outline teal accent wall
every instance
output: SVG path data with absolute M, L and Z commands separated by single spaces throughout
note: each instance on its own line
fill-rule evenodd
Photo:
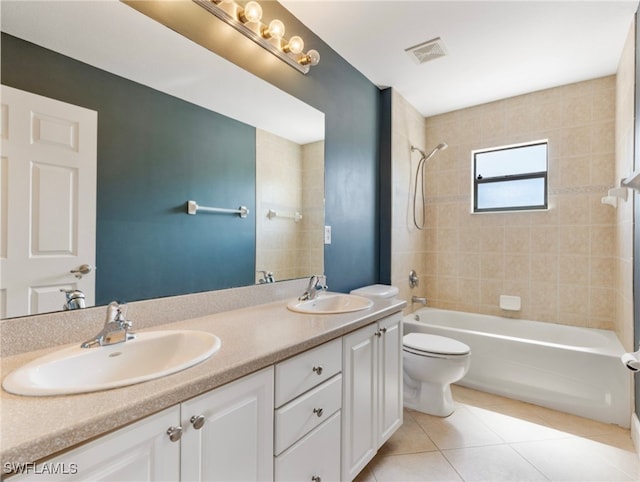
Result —
M 380 138 L 379 185 L 380 207 L 380 256 L 379 260 L 380 270 L 380 283 L 391 284 L 392 272 L 391 260 L 392 240 L 392 225 L 391 221 L 393 208 L 392 165 L 392 88 L 387 88 L 381 91 Z
M 255 128 L 8 35 L 2 34 L 1 47 L 2 84 L 98 111 L 98 159 L 96 285 L 96 305 L 106 304 L 113 300 L 137 300 L 252 284 L 255 279 Z M 253 211 L 245 220 L 237 216 L 203 214 L 192 216 L 186 215 L 186 201 L 192 198 L 202 205 L 234 208 L 244 204 Z
M 391 179 L 381 177 L 380 162 L 381 94 L 378 88 L 277 2 L 265 1 L 262 5 L 265 19 L 280 18 L 285 24 L 288 32 L 302 36 L 307 49 L 317 49 L 322 57 L 320 63 L 304 75 L 282 62 L 273 62 L 272 55 L 248 39 L 241 37 L 221 22 L 219 26 L 206 34 L 216 39 L 216 53 L 325 113 L 325 224 L 332 226 L 332 243 L 324 248 L 325 271 L 330 290 L 343 292 L 380 281 L 381 260 L 390 267 L 390 245 L 380 243 L 381 225 L 390 226 L 390 210 L 381 210 L 380 191 L 389 191 Z M 54 60 L 54 56 L 30 59 L 22 58 L 21 53 L 5 58 L 5 36 L 2 40 L 2 79 L 11 84 L 14 74 L 8 71 L 17 66 L 35 79 L 21 79 L 33 86 L 37 85 L 43 94 L 56 98 L 64 92 L 70 102 L 96 109 L 95 103 L 77 102 L 75 89 L 107 99 L 107 95 L 120 94 L 120 88 L 106 81 L 107 73 L 71 62 L 65 67 L 72 70 L 61 71 Z M 99 238 L 107 231 L 110 243 L 126 243 L 126 235 L 136 244 L 144 241 L 142 231 L 136 229 L 135 224 L 141 220 L 157 228 L 156 233 L 168 233 L 158 210 L 162 207 L 155 205 L 135 213 L 128 211 L 115 227 L 108 219 L 100 221 Z M 223 262 L 231 256 L 215 261 L 215 266 L 199 266 L 195 255 L 188 263 L 165 270 L 148 271 L 159 259 L 146 258 L 140 276 L 154 277 L 153 283 L 163 286 L 168 285 L 179 270 L 197 270 L 202 277 L 212 270 L 229 277 L 228 285 L 250 284 L 239 281 L 244 275 L 234 274 L 232 268 Z M 186 189 L 172 186 L 163 195 L 167 198 L 163 204 L 166 217 L 184 225 L 190 217 L 178 215 L 183 203 L 191 196 Z M 111 193 L 99 192 L 99 201 L 115 193 L 121 195 L 132 188 L 122 170 L 134 160 L 125 153 L 116 161 L 112 182 L 115 186 Z M 172 251 L 188 250 L 207 251 L 210 245 L 230 236 L 232 226 L 211 228 L 210 237 L 197 245 L 179 247 L 172 244 Z M 173 100 L 165 100 L 164 108 L 153 108 L 151 116 L 155 129 L 176 108 Z M 101 240 L 98 265 L 108 262 L 109 252 Z M 141 0 L 132 3 L 137 9 L 160 4 Z M 156 152 L 174 152 L 158 138 Z M 128 139 L 130 151 L 136 143 L 141 147 L 148 139 Z M 199 114 L 184 107 L 186 119 L 194 120 Z M 125 274 L 114 269 L 121 277 L 135 276 L 130 265 Z M 249 258 L 256 251 L 247 246 L 241 250 Z M 139 100 L 146 99 L 140 108 L 145 108 L 152 94 L 147 93 Z M 70 82 L 69 77 L 83 75 L 81 83 Z M 242 195 L 243 201 L 230 199 L 232 205 L 250 202 Z M 151 238 L 162 245 L 166 241 L 159 235 Z M 254 229 L 252 221 L 243 225 L 248 229 Z M 150 190 L 150 186 L 138 185 L 137 189 Z M 161 8 L 169 10 L 173 6 L 161 3 Z M 211 147 L 225 151 L 224 144 Z M 181 139 L 186 145 L 196 139 Z M 98 289 L 107 285 L 99 281 Z M 141 184 L 150 184 L 145 177 Z M 109 301 L 101 296 L 100 303 Z M 129 112 L 134 116 L 137 107 Z M 145 280 L 136 280 L 136 286 Z M 179 173 L 174 166 L 173 174 Z
M 279 18 L 284 22 L 288 35 L 300 35 L 305 41 L 305 50 L 317 49 L 321 57 L 320 63 L 304 75 L 283 62 L 277 60 L 264 49 L 220 21 L 218 26 L 197 35 L 213 44 L 212 51 L 325 113 L 325 224 L 332 226 L 332 243 L 324 248 L 325 272 L 330 290 L 345 292 L 357 287 L 380 282 L 380 258 L 390 263 L 390 249 L 380 245 L 381 224 L 390 213 L 380 209 L 380 185 L 392 183 L 390 178 L 381 179 L 380 164 L 381 90 L 338 54 L 280 4 L 274 1 L 262 1 L 263 20 Z M 182 8 L 189 10 L 189 6 L 169 5 L 141 0 L 131 1 L 127 3 L 166 24 L 170 24 Z

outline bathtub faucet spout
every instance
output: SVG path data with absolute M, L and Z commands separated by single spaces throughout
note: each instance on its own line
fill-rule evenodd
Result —
M 427 305 L 427 301 L 426 297 L 424 297 L 412 296 L 411 302 L 414 303 L 422 304 L 426 306 Z

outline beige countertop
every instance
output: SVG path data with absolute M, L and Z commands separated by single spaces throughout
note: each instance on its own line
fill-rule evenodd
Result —
M 191 329 L 211 332 L 223 340 L 220 350 L 209 359 L 193 367 L 169 376 L 131 386 L 98 392 L 66 396 L 36 397 L 15 396 L 2 390 L 0 394 L 0 463 L 32 463 L 135 421 L 338 337 L 403 309 L 406 303 L 398 299 L 377 301 L 372 308 L 357 312 L 332 315 L 310 315 L 291 312 L 286 307 L 286 300 L 160 325 L 144 331 L 171 329 Z M 0 358 L 0 372 L 4 378 L 10 371 L 38 357 L 63 348 L 58 346 Z

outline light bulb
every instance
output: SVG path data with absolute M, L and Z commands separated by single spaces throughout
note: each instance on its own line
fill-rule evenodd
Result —
M 302 57 L 299 61 L 302 65 L 309 65 L 314 66 L 318 65 L 318 64 L 320 60 L 320 55 L 318 51 L 312 49 L 307 52 L 307 54 Z
M 284 36 L 285 28 L 284 24 L 280 20 L 274 19 L 269 24 L 267 28 L 263 29 L 262 33 L 263 37 L 268 38 L 280 39 Z
M 303 39 L 298 36 L 294 36 L 289 39 L 288 44 L 284 47 L 284 51 L 293 53 L 298 54 L 302 52 L 304 48 L 304 43 Z
M 249 1 L 241 12 L 239 16 L 240 20 L 244 23 L 251 22 L 259 22 L 262 17 L 262 8 L 257 2 L 253 1 Z

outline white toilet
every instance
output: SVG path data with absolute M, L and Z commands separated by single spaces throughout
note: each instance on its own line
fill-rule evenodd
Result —
M 465 344 L 453 339 L 431 334 L 421 333 L 408 333 L 403 338 L 404 388 L 404 406 L 428 414 L 445 417 L 453 413 L 455 407 L 453 402 L 450 385 L 464 377 L 470 367 L 470 348 Z
M 461 379 L 468 371 L 470 364 L 470 348 L 465 344 L 456 340 L 436 335 L 421 333 L 408 333 L 403 338 L 404 406 L 428 414 L 445 417 L 453 413 L 454 407 L 450 385 Z M 391 286 L 377 284 L 350 291 L 354 294 L 374 299 L 392 298 L 398 295 L 398 288 Z
M 397 296 L 399 292 L 398 288 L 394 286 L 379 284 L 375 284 L 352 290 L 350 293 L 356 295 L 375 300 L 384 299 L 391 299 Z

